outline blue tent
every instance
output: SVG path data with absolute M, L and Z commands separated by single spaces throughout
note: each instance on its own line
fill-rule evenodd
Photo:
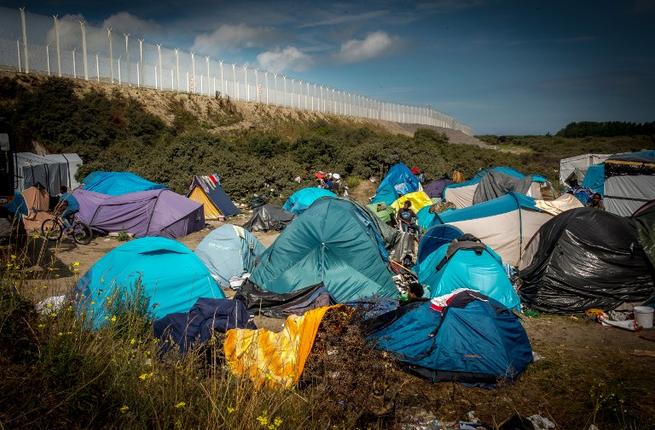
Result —
M 328 190 L 316 187 L 307 187 L 294 192 L 286 201 L 282 209 L 285 211 L 298 215 L 304 212 L 308 208 L 317 200 L 323 197 L 336 197 L 336 194 Z
M 322 282 L 335 302 L 343 303 L 374 296 L 395 297 L 399 294 L 388 266 L 388 258 L 385 245 L 372 214 L 349 200 L 339 198 L 319 199 L 289 225 L 262 255 L 259 263 L 252 272 L 251 281 L 265 291 L 281 294 L 296 292 Z
M 444 244 L 448 244 L 454 240 L 457 239 L 463 235 L 462 231 L 456 227 L 446 224 L 437 224 L 428 229 L 422 237 L 419 243 L 417 258 L 417 264 L 419 264 L 429 255 L 435 251 Z
M 372 322 L 372 328 L 369 337 L 378 348 L 393 353 L 408 370 L 432 381 L 455 381 L 480 384 L 494 384 L 503 379 L 516 379 L 532 361 L 532 352 L 528 337 L 516 315 L 491 298 L 475 299 L 466 291 L 453 297 L 448 307 L 442 312 L 432 309 L 430 302 L 419 302 L 404 306 L 395 311 L 382 315 Z
M 197 256 L 183 244 L 175 240 L 157 237 L 146 237 L 128 242 L 112 250 L 94 264 L 84 276 L 78 281 L 76 289 L 79 295 L 78 311 L 85 313 L 95 328 L 102 327 L 111 316 L 118 300 L 133 300 L 136 296 L 147 299 L 147 311 L 153 319 L 158 319 L 172 313 L 188 312 L 199 298 L 221 298 L 225 297 L 208 270 Z
M 590 189 L 594 193 L 599 193 L 604 196 L 605 171 L 604 164 L 600 163 L 589 167 L 586 173 L 582 183 L 582 187 Z M 582 203 L 587 204 L 587 200 Z
M 378 203 L 382 202 L 389 206 L 400 197 L 406 194 L 420 190 L 420 184 L 418 179 L 404 163 L 397 163 L 390 168 L 387 174 L 378 187 L 375 195 L 372 200 L 372 203 Z
M 421 284 L 428 288 L 430 297 L 436 297 L 451 293 L 458 289 L 471 289 L 494 299 L 507 308 L 520 310 L 520 300 L 509 279 L 504 269 L 501 258 L 491 249 L 485 246 L 482 250 L 460 248 L 449 256 L 448 251 L 452 243 L 445 243 L 431 253 L 420 262 L 415 269 Z
M 94 171 L 85 177 L 83 181 L 84 189 L 86 190 L 108 195 L 115 196 L 136 192 L 167 188 L 163 185 L 159 184 L 147 180 L 131 172 L 114 172 Z
M 201 241 L 194 252 L 207 267 L 216 281 L 223 287 L 229 287 L 229 280 L 234 276 L 239 276 L 247 272 L 251 272 L 257 263 L 260 255 L 264 252 L 265 248 L 254 235 L 241 227 L 229 224 L 225 224 L 210 233 Z

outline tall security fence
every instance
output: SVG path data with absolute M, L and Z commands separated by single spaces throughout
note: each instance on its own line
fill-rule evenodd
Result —
M 384 102 L 360 95 L 289 77 L 285 75 L 229 63 L 177 49 L 170 49 L 158 44 L 151 44 L 130 34 L 90 26 L 84 21 L 70 17 L 60 18 L 33 14 L 23 9 L 17 10 L 0 7 L 0 65 L 21 72 L 108 82 L 123 85 L 212 96 L 219 94 L 237 100 L 282 106 L 308 111 L 456 129 L 470 135 L 471 129 L 445 114 L 431 108 Z

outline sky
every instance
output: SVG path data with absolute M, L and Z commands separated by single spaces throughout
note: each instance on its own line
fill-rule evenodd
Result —
M 86 20 L 90 25 L 107 26 L 173 48 L 181 48 L 229 62 L 248 65 L 391 102 L 433 107 L 472 127 L 475 134 L 535 134 L 554 133 L 571 121 L 655 121 L 655 0 L 593 1 L 505 1 L 495 0 L 375 1 L 208 1 L 138 0 L 92 1 L 74 0 L 0 1 L 1 6 L 16 8 L 23 6 L 30 12 Z

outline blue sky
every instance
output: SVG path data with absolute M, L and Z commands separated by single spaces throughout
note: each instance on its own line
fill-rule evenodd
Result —
M 110 25 L 118 31 L 128 30 L 152 42 L 187 49 L 230 62 L 245 63 L 388 101 L 432 106 L 473 127 L 477 134 L 539 134 L 555 132 L 569 122 L 583 120 L 655 121 L 655 0 L 601 1 L 519 1 L 459 0 L 375 2 L 239 1 L 123 1 L 0 1 L 4 7 L 26 6 L 33 13 L 83 16 L 91 25 Z

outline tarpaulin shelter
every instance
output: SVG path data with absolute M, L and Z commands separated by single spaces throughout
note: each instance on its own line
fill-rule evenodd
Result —
M 622 216 L 629 216 L 645 203 L 655 199 L 655 150 L 650 150 L 631 153 L 614 155 L 605 160 L 604 204 L 607 211 Z
M 55 195 L 60 193 L 60 186 L 65 186 L 71 190 L 79 186 L 75 176 L 79 168 L 83 163 L 80 157 L 76 153 L 57 154 L 39 155 L 27 152 L 20 152 L 15 154 L 15 191 L 22 191 L 40 182 L 46 189 L 50 195 Z
M 502 257 L 503 261 L 514 266 L 518 264 L 524 248 L 532 237 L 544 223 L 550 220 L 553 216 L 537 207 L 533 198 L 517 193 L 510 193 L 496 199 L 465 208 L 442 212 L 435 217 L 432 225 L 443 224 L 449 224 L 459 229 L 464 233 L 468 233 L 473 235 L 489 246 Z
M 195 253 L 207 267 L 214 278 L 224 289 L 229 287 L 231 278 L 252 271 L 265 248 L 254 235 L 241 227 L 228 224 L 224 224 L 211 232 L 198 244 Z
M 336 302 L 342 303 L 374 296 L 395 297 L 398 293 L 387 265 L 387 256 L 386 245 L 378 229 L 376 217 L 365 209 L 345 199 L 337 198 L 319 199 L 283 231 L 273 244 L 262 254 L 259 265 L 252 271 L 251 281 L 266 291 L 284 294 L 303 289 L 322 282 Z
M 512 309 L 520 309 L 520 300 L 510 281 L 504 268 L 500 256 L 487 246 L 478 241 L 471 241 L 461 237 L 450 242 L 442 245 L 426 257 L 415 267 L 420 283 L 428 289 L 427 297 L 436 297 L 451 293 L 458 289 L 468 289 L 476 291 L 497 301 L 507 308 Z
M 631 217 L 637 228 L 639 240 L 654 267 L 655 267 L 655 199 L 641 206 Z
M 326 189 L 315 187 L 306 187 L 308 188 L 303 188 L 293 193 L 286 201 L 282 208 L 284 211 L 298 215 L 304 212 L 308 208 L 317 200 L 326 197 L 336 197 L 336 194 Z
M 375 195 L 372 200 L 372 203 L 382 202 L 389 206 L 400 197 L 406 194 L 420 190 L 421 186 L 418 179 L 404 163 L 397 163 L 392 166 L 378 187 Z
M 447 178 L 440 178 L 442 179 L 437 179 L 431 182 L 423 187 L 423 191 L 428 194 L 429 197 L 434 198 L 441 198 L 444 190 L 446 186 L 450 185 L 453 181 Z
M 254 209 L 251 218 L 242 226 L 249 231 L 262 231 L 266 232 L 271 230 L 280 231 L 286 227 L 290 223 L 294 220 L 295 216 L 294 214 L 287 212 L 280 208 L 271 204 L 265 204 Z
M 601 163 L 611 156 L 611 154 L 593 154 L 584 154 L 566 158 L 560 160 L 560 168 L 559 179 L 561 184 L 566 185 L 567 180 L 576 169 L 585 177 L 589 168 L 594 165 Z
M 443 194 L 444 200 L 452 203 L 458 208 L 464 208 L 479 203 L 494 199 L 510 192 L 514 192 L 526 195 L 535 198 L 541 198 L 541 184 L 545 183 L 546 179 L 541 176 L 535 175 L 527 176 L 509 167 L 493 167 L 495 168 L 485 169 L 479 172 L 471 179 L 464 182 L 451 184 L 445 187 Z
M 153 190 L 164 189 L 164 185 L 158 184 L 145 179 L 131 172 L 116 172 L 94 171 L 85 177 L 83 181 L 83 186 L 84 190 L 91 191 L 112 196 L 118 196 L 130 193 Z
M 544 225 L 532 239 L 526 249 L 520 265 L 518 275 L 521 281 L 519 292 L 525 304 L 542 311 L 566 313 L 583 311 L 590 308 L 612 309 L 624 302 L 638 302 L 647 299 L 654 293 L 653 268 L 640 242 L 637 226 L 633 220 L 592 208 L 579 208 L 562 213 Z
M 180 237 L 202 229 L 205 223 L 202 205 L 188 199 L 169 190 L 161 189 L 131 193 L 118 196 L 111 196 L 81 189 L 76 189 L 73 194 L 79 202 L 80 208 L 78 217 L 93 229 L 104 233 L 125 231 L 133 234 L 137 237 L 150 236 L 161 236 L 173 238 Z
M 199 298 L 225 298 L 224 294 L 200 259 L 182 243 L 171 239 L 150 237 L 130 241 L 112 250 L 95 263 L 77 283 L 76 290 L 78 297 L 78 311 L 84 313 L 96 328 L 105 324 L 114 314 L 115 307 L 120 301 L 124 303 L 137 300 L 147 300 L 146 312 L 154 319 L 159 319 L 169 314 L 189 311 Z
M 532 361 L 532 351 L 528 337 L 517 316 L 497 301 L 469 291 L 461 291 L 444 300 L 444 307 L 435 307 L 429 302 L 416 302 L 380 316 L 370 323 L 369 337 L 379 349 L 389 352 L 396 357 L 407 370 L 431 381 L 454 381 L 477 384 L 492 385 L 501 380 L 512 380 L 519 376 Z
M 197 202 L 203 205 L 205 217 L 206 220 L 215 220 L 219 219 L 220 215 L 227 216 L 232 216 L 241 213 L 223 189 L 220 182 L 220 177 L 216 174 L 206 176 L 194 176 L 192 183 L 187 194 L 188 198 Z
M 27 213 L 23 219 L 24 224 L 26 231 L 31 231 L 40 230 L 44 221 L 52 218 L 52 215 L 48 213 L 50 201 L 50 196 L 46 190 L 40 191 L 35 186 L 25 189 L 22 193 L 27 211 Z
M 289 388 L 298 382 L 303 371 L 307 359 L 311 351 L 321 322 L 325 314 L 335 307 L 322 307 L 306 312 L 303 316 L 291 315 L 287 319 L 281 332 L 274 332 L 264 329 L 253 330 L 245 329 L 233 329 L 228 331 L 224 343 L 225 358 L 229 368 L 235 375 L 249 378 L 257 388 L 261 388 L 265 386 L 269 388 L 284 387 Z
M 430 198 L 425 192 L 421 191 L 417 191 L 415 192 L 409 193 L 402 196 L 395 200 L 391 206 L 396 211 L 403 207 L 406 201 L 410 201 L 411 205 L 411 209 L 416 213 L 417 212 L 424 207 L 432 205 L 432 202 Z

